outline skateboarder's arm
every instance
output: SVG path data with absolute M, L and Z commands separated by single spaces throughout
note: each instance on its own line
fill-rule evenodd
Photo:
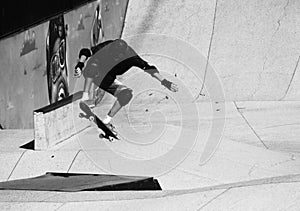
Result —
M 84 55 L 81 55 L 78 61 L 76 66 L 75 67 L 75 72 L 74 76 L 76 77 L 80 77 L 82 75 L 82 71 L 85 65 L 85 63 L 87 59 L 88 58 Z
M 140 57 L 137 55 L 133 57 L 135 63 L 134 66 L 136 66 L 142 69 L 147 73 L 149 74 L 160 82 L 160 83 L 171 91 L 176 92 L 178 91 L 178 89 L 177 85 L 166 79 L 160 74 L 158 70 L 154 65 L 150 65 Z
M 92 56 L 92 54 L 91 50 L 87 48 L 84 48 L 80 50 L 79 55 L 79 59 L 75 67 L 75 71 L 74 76 L 76 77 L 80 77 L 82 73 L 83 69 L 88 58 Z
M 149 74 L 160 82 L 160 83 L 171 91 L 173 92 L 177 92 L 178 90 L 178 89 L 177 85 L 166 79 L 161 75 L 156 67 L 152 65 L 148 65 L 147 62 L 144 68 L 142 68 L 145 72 Z
M 164 79 L 164 77 L 158 73 L 154 73 L 152 76 L 158 80 L 160 82 L 162 82 Z
M 87 58 L 85 55 L 81 55 L 80 59 L 79 57 L 79 62 L 81 62 L 86 63 L 84 62 L 88 59 Z
M 162 76 L 159 72 L 157 72 L 152 75 L 152 76 L 158 80 L 161 84 L 170 90 L 174 92 L 177 92 L 178 90 L 178 86 L 170 81 L 169 81 Z
M 83 93 L 82 100 L 88 100 L 89 98 L 89 91 L 91 86 L 93 82 L 93 79 L 88 77 L 86 77 L 85 80 Z

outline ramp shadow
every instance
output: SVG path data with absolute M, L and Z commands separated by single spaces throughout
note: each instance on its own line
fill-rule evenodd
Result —
M 117 175 L 95 174 L 66 173 L 47 172 L 46 174 L 39 176 L 31 178 L 17 180 L 13 180 L 4 182 L 0 182 L 0 190 L 25 190 L 48 191 L 61 191 L 66 192 L 89 191 L 120 191 L 133 190 L 137 191 L 150 190 L 162 190 L 160 185 L 158 181 L 152 177 L 131 176 Z
M 19 148 L 31 150 L 35 150 L 34 149 L 35 140 L 33 140 L 25 144 L 20 146 Z

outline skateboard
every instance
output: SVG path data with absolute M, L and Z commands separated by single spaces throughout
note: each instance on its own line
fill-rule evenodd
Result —
M 80 109 L 85 113 L 79 113 L 79 117 L 88 119 L 96 124 L 98 128 L 102 130 L 103 133 L 100 133 L 99 136 L 100 138 L 104 138 L 110 141 L 111 142 L 115 139 L 119 140 L 119 139 L 116 134 L 111 131 L 98 117 L 97 115 L 93 113 L 90 107 L 85 103 L 81 101 L 80 101 L 79 105 Z

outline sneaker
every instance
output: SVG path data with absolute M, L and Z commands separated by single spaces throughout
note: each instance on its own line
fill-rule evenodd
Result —
M 105 124 L 107 128 L 109 128 L 116 136 L 117 134 L 117 133 L 115 129 L 115 126 L 110 123 L 106 124 Z

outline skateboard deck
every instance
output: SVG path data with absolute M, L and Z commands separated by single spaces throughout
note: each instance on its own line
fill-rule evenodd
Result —
M 91 108 L 85 103 L 81 101 L 80 101 L 79 105 L 80 109 L 85 113 L 80 113 L 79 116 L 80 118 L 84 118 L 89 119 L 89 120 L 94 122 L 97 126 L 97 127 L 103 131 L 104 132 L 99 135 L 100 138 L 105 138 L 109 140 L 109 141 L 113 141 L 113 139 L 119 139 L 116 134 L 115 134 L 101 121 L 97 115 L 92 112 Z

